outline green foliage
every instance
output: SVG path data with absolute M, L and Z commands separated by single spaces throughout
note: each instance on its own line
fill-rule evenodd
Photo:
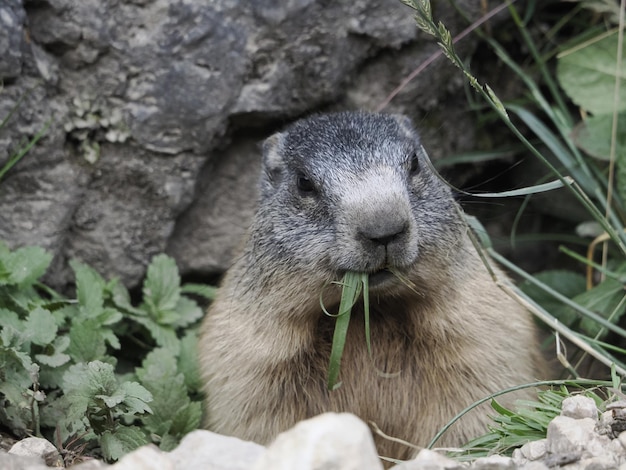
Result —
M 435 38 L 447 58 L 462 70 L 469 83 L 490 107 L 476 106 L 477 111 L 486 115 L 479 122 L 493 122 L 494 115 L 503 122 L 526 149 L 525 156 L 533 155 L 546 169 L 537 184 L 557 177 L 572 197 L 565 200 L 573 206 L 577 204 L 584 210 L 570 211 L 568 222 L 576 215 L 580 229 L 593 225 L 597 228 L 586 258 L 562 246 L 561 251 L 580 264 L 572 272 L 561 269 L 535 274 L 529 274 L 496 252 L 483 228 L 470 220 L 475 244 L 487 264 L 494 259 L 524 281 L 520 288 L 507 279 L 498 279 L 499 286 L 529 309 L 548 327 L 559 335 L 558 345 L 563 337 L 577 347 L 578 364 L 587 354 L 612 370 L 616 389 L 622 389 L 616 374 L 626 376 L 626 329 L 621 325 L 626 308 L 624 288 L 626 269 L 626 71 L 623 48 L 624 16 L 615 2 L 589 1 L 573 7 L 569 15 L 558 14 L 553 25 L 541 13 L 550 8 L 550 2 L 529 1 L 522 5 L 509 2 L 506 6 L 516 31 L 500 35 L 481 31 L 480 21 L 473 23 L 474 30 L 489 46 L 504 66 L 518 79 L 523 91 L 508 102 L 501 102 L 488 85 L 481 85 L 454 50 L 454 41 L 444 25 L 434 19 L 429 0 L 402 0 L 414 10 L 418 27 Z M 468 444 L 468 458 L 506 450 L 544 436 L 547 424 L 559 410 L 561 400 L 570 393 L 566 388 L 539 392 L 539 401 L 514 412 L 504 408 L 494 401 L 492 405 L 496 413 L 490 433 Z M 495 39 L 499 36 L 521 41 L 517 50 L 527 51 L 529 56 L 520 60 Z M 510 145 L 503 151 L 488 149 L 489 157 L 510 156 Z M 571 374 L 578 376 L 577 367 L 572 367 L 568 357 L 559 356 Z M 594 251 L 597 242 L 604 241 L 601 260 Z M 563 239 L 582 241 L 582 235 L 568 233 Z M 620 21 L 617 30 L 607 27 L 611 21 Z M 583 273 L 591 267 L 594 275 L 587 279 Z M 589 15 L 584 8 L 591 8 L 600 15 Z M 548 238 L 545 234 L 537 234 L 535 239 Z M 480 159 L 482 154 L 473 153 L 472 157 Z M 532 196 L 530 191 L 523 208 Z M 607 373 L 596 366 L 596 372 Z M 604 14 L 604 21 L 595 21 Z M 605 11 L 603 5 L 613 5 Z
M 561 53 L 558 61 L 557 76 L 560 84 L 571 99 L 590 115 L 578 123 L 572 130 L 572 138 L 576 145 L 589 155 L 603 161 L 614 161 L 617 166 L 616 186 L 621 199 L 626 198 L 626 93 L 618 91 L 626 89 L 626 63 L 623 50 L 622 57 L 618 59 L 618 43 L 620 36 L 616 30 L 608 34 L 604 34 Z
M 142 420 L 146 428 L 159 436 L 160 443 L 163 450 L 171 450 L 185 434 L 195 429 L 200 425 L 201 413 L 201 406 L 199 402 L 190 400 L 189 396 L 185 371 L 180 372 L 179 361 L 170 351 L 164 348 L 159 348 L 152 351 L 142 363 L 142 367 L 136 370 L 137 376 L 142 384 L 152 393 L 153 399 L 151 403 L 152 414 L 145 416 Z M 188 373 L 197 374 L 197 370 L 187 370 Z M 190 383 L 197 384 L 194 377 Z M 190 334 L 189 338 L 194 338 Z
M 541 282 L 545 285 L 541 288 L 535 283 L 525 282 L 520 287 L 546 310 L 550 312 L 562 323 L 577 330 L 586 335 L 602 337 L 608 332 L 595 319 L 587 316 L 581 316 L 576 309 L 564 304 L 546 291 L 545 286 L 552 288 L 581 307 L 592 311 L 616 324 L 626 310 L 623 291 L 624 283 L 617 276 L 626 274 L 626 263 L 622 263 L 613 274 L 615 276 L 607 276 L 602 282 L 587 290 L 585 278 L 581 275 L 570 271 L 546 271 L 535 275 L 534 279 Z
M 605 248 L 601 265 L 595 264 L 595 259 L 575 258 L 582 261 L 580 272 L 590 265 L 603 276 L 589 289 L 580 273 L 557 271 L 532 276 L 498 255 L 484 236 L 478 235 L 477 244 L 490 255 L 527 281 L 521 290 L 505 280 L 502 285 L 535 313 L 542 320 L 585 351 L 608 366 L 615 362 L 620 373 L 626 373 L 626 363 L 621 357 L 611 355 L 608 350 L 621 351 L 616 346 L 601 344 L 608 330 L 626 340 L 626 331 L 617 324 L 626 310 L 626 296 L 623 291 L 624 272 L 626 261 L 625 201 L 622 196 L 626 193 L 625 133 L 620 131 L 626 122 L 624 93 L 616 94 L 618 90 L 625 89 L 623 51 L 619 57 L 621 31 L 606 31 L 589 24 L 589 15 L 580 15 L 584 19 L 573 21 L 574 14 L 582 12 L 582 8 L 574 9 L 568 25 L 577 24 L 579 35 L 572 37 L 571 32 L 558 48 L 554 49 L 555 38 L 565 23 L 557 23 L 544 44 L 538 41 L 540 37 L 530 28 L 541 4 L 529 1 L 523 16 L 512 3 L 507 8 L 531 60 L 522 66 L 493 37 L 476 30 L 492 48 L 500 60 L 515 74 L 526 89 L 523 97 L 511 102 L 501 102 L 487 86 L 480 86 L 454 51 L 454 45 L 444 25 L 437 23 L 427 0 L 405 0 L 415 10 L 418 27 L 435 37 L 448 58 L 461 69 L 472 85 L 519 140 L 545 167 L 548 173 L 543 179 L 556 176 L 574 197 L 570 204 L 579 203 L 587 212 L 587 217 L 580 220 L 581 226 L 593 222 L 612 244 L 610 251 Z M 512 114 L 526 126 L 524 133 L 511 118 Z M 582 107 L 582 113 L 572 112 L 572 102 Z M 556 56 L 556 71 L 550 60 Z M 573 252 L 562 250 L 574 256 Z
M 458 460 L 471 460 L 496 453 L 510 455 L 514 449 L 520 447 L 528 442 L 545 438 L 549 423 L 560 414 L 563 400 L 572 395 L 571 391 L 564 385 L 558 388 L 545 390 L 537 392 L 537 401 L 525 400 L 518 400 L 514 411 L 503 406 L 492 398 L 491 407 L 496 412 L 492 416 L 493 424 L 489 426 L 489 432 L 482 436 L 471 441 L 464 446 L 462 451 L 453 455 Z M 592 390 L 587 390 L 581 393 L 593 399 L 600 408 L 605 401 Z
M 151 262 L 143 288 L 143 301 L 135 307 L 128 291 L 117 279 L 107 281 L 89 266 L 75 260 L 70 263 L 76 278 L 76 298 L 66 298 L 39 283 L 51 260 L 51 256 L 40 248 L 25 247 L 12 251 L 0 242 L 0 422 L 18 435 L 37 434 L 60 436 L 63 443 L 79 437 L 97 447 L 108 460 L 114 460 L 142 444 L 153 442 L 168 450 L 173 448 L 183 435 L 199 426 L 202 408 L 198 399 L 200 384 L 195 354 L 196 342 L 194 326 L 202 315 L 202 310 L 195 301 L 186 296 L 174 260 L 164 255 L 156 256 Z M 131 357 L 142 359 L 141 367 L 134 368 L 126 363 Z M 122 345 L 138 345 L 132 356 Z M 192 285 L 190 291 L 212 293 Z
M 619 36 L 617 30 L 607 34 L 601 34 L 589 41 L 561 53 L 557 65 L 557 77 L 561 86 L 572 100 L 577 105 L 595 115 L 603 115 L 612 114 L 616 108 L 618 112 L 626 111 L 626 95 L 620 93 L 615 100 L 614 92 L 617 80 L 621 80 L 621 87 L 626 87 L 626 61 L 622 61 L 619 68 L 617 59 L 618 43 Z

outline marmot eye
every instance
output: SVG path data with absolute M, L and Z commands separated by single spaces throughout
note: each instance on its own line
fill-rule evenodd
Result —
M 411 176 L 418 174 L 420 170 L 420 166 L 418 157 L 416 152 L 413 152 L 410 158 L 409 167 L 409 171 Z
M 315 192 L 315 187 L 312 181 L 307 176 L 302 173 L 297 175 L 297 186 L 300 192 L 308 195 Z

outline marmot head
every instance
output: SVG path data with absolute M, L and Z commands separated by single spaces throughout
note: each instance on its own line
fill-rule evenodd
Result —
M 296 122 L 283 131 L 270 137 L 264 144 L 264 171 L 262 175 L 260 205 L 253 237 L 258 248 L 284 260 L 284 264 L 321 273 L 332 279 L 339 279 L 347 270 L 370 273 L 370 287 L 391 288 L 394 284 L 394 277 L 389 270 L 408 276 L 432 262 L 444 262 L 458 241 L 458 216 L 449 189 L 431 170 L 419 139 L 408 118 L 397 115 L 372 114 L 357 112 L 345 112 L 335 114 L 319 115 Z

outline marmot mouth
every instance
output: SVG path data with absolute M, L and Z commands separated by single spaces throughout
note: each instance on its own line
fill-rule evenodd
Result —
M 368 283 L 370 288 L 377 288 L 383 285 L 387 284 L 392 281 L 395 277 L 394 273 L 393 273 L 387 269 L 382 269 L 369 274 L 368 279 Z

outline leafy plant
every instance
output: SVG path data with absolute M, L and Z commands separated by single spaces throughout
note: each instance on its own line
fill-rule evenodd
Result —
M 480 84 L 455 52 L 451 36 L 443 24 L 434 22 L 429 2 L 425 0 L 406 0 L 407 4 L 415 10 L 417 24 L 423 30 L 436 38 L 446 56 L 461 69 L 472 85 L 533 156 L 538 158 L 550 173 L 558 178 L 574 197 L 573 204 L 577 201 L 588 211 L 588 217 L 596 224 L 599 235 L 604 231 L 617 249 L 614 253 L 612 262 L 608 264 L 606 254 L 600 267 L 606 278 L 592 293 L 574 292 L 575 286 L 568 286 L 566 290 L 575 298 L 568 298 L 540 280 L 524 272 L 497 254 L 485 237 L 481 237 L 482 249 L 543 292 L 539 299 L 544 302 L 546 295 L 563 307 L 556 310 L 557 314 L 565 313 L 577 318 L 577 323 L 586 326 L 584 331 L 574 331 L 556 320 L 554 315 L 515 286 L 505 280 L 502 284 L 508 292 L 530 308 L 541 320 L 555 328 L 561 334 L 607 365 L 616 362 L 620 373 L 626 372 L 623 362 L 609 354 L 606 348 L 598 342 L 598 333 L 608 330 L 626 337 L 625 332 L 615 324 L 624 312 L 624 295 L 612 283 L 622 278 L 620 270 L 626 256 L 626 250 L 622 203 L 619 193 L 610 190 L 613 181 L 610 169 L 581 152 L 573 138 L 577 124 L 546 60 L 555 54 L 539 50 L 526 26 L 531 14 L 522 19 L 512 3 L 508 7 L 511 16 L 533 59 L 537 74 L 532 76 L 515 61 L 503 47 L 487 35 L 482 35 L 503 63 L 515 73 L 527 89 L 526 108 L 517 103 L 502 103 L 489 86 Z M 585 47 L 598 47 L 605 51 L 611 48 L 601 39 L 587 42 L 571 52 L 560 56 L 559 75 L 569 83 L 565 88 L 575 94 L 590 95 L 589 91 L 577 90 L 576 84 L 594 81 L 600 69 L 610 62 L 615 87 L 619 89 L 621 64 L 621 54 L 605 54 L 604 63 L 587 61 L 589 75 L 579 65 L 586 60 L 575 55 Z M 604 104 L 596 105 L 593 100 L 588 106 L 595 106 L 598 115 L 608 109 L 608 102 L 616 102 L 611 89 L 611 97 L 596 100 Z M 535 139 L 528 139 L 511 118 L 511 113 L 518 117 Z M 616 138 L 604 142 L 605 147 L 619 149 Z M 546 275 L 543 280 L 558 280 L 562 288 L 562 277 Z M 577 286 L 581 285 L 579 276 L 570 276 Z M 604 81 L 600 88 L 607 93 L 606 77 L 602 77 Z M 541 88 L 536 79 L 541 79 L 545 86 Z M 529 9 L 535 8 L 537 3 L 531 2 Z M 620 108 L 614 103 L 613 113 Z M 537 288 L 529 292 L 537 296 Z M 605 34 L 607 41 L 614 36 Z M 596 336 L 590 338 L 585 331 Z M 596 49 L 592 54 L 600 55 Z M 574 73 L 578 80 L 571 78 Z
M 490 403 L 494 413 L 492 416 L 493 424 L 489 426 L 488 433 L 469 442 L 454 456 L 457 460 L 470 460 L 494 454 L 510 455 L 513 450 L 531 441 L 542 439 L 546 437 L 548 426 L 555 417 L 560 415 L 563 401 L 574 393 L 580 393 L 593 399 L 599 407 L 603 407 L 605 400 L 592 389 L 581 392 L 573 388 L 569 388 L 565 385 L 537 392 L 537 400 L 520 400 L 516 402 L 515 410 L 508 409 L 493 398 Z
M 458 414 L 448 426 L 477 406 L 489 400 L 492 408 L 496 412 L 492 416 L 493 424 L 489 426 L 489 432 L 471 441 L 460 449 L 451 451 L 451 455 L 458 460 L 471 460 L 496 453 L 510 455 L 514 449 L 520 447 L 529 442 L 546 437 L 549 424 L 557 416 L 561 414 L 563 401 L 573 395 L 582 395 L 592 399 L 600 412 L 605 411 L 610 403 L 622 400 L 622 379 L 618 376 L 615 367 L 611 367 L 611 381 L 602 381 L 585 379 L 550 381 L 529 384 L 498 392 L 472 405 Z M 529 386 L 550 386 L 550 389 L 542 390 L 537 393 L 537 400 L 517 400 L 515 410 L 506 409 L 496 401 L 497 396 Z M 430 448 L 442 432 L 430 444 Z
M 143 287 L 143 301 L 135 307 L 127 290 L 117 279 L 106 281 L 90 267 L 75 260 L 70 263 L 76 277 L 76 298 L 65 297 L 38 282 L 51 261 L 51 256 L 41 248 L 25 247 L 12 251 L 0 242 L 0 422 L 18 434 L 57 435 L 62 444 L 79 437 L 98 446 L 106 459 L 114 460 L 142 444 L 153 442 L 168 450 L 174 447 L 182 436 L 199 425 L 201 414 L 200 403 L 197 399 L 200 384 L 195 356 L 196 341 L 193 326 L 202 316 L 202 308 L 183 291 L 211 293 L 202 286 L 191 285 L 181 286 L 178 271 L 172 259 L 162 254 L 152 259 Z M 144 356 L 140 367 L 134 366 L 127 360 Z M 138 349 L 131 358 L 127 349 L 133 345 Z
M 490 112 L 501 120 L 531 155 L 542 163 L 547 172 L 543 180 L 556 177 L 573 197 L 570 204 L 582 206 L 579 233 L 591 231 L 596 239 L 589 246 L 587 258 L 564 246 L 561 251 L 580 263 L 581 271 L 588 270 L 587 278 L 581 273 L 561 269 L 530 275 L 495 251 L 483 227 L 472 216 L 466 219 L 473 230 L 475 243 L 489 270 L 492 260 L 498 262 L 524 281 L 520 288 L 507 279 L 497 279 L 499 286 L 531 311 L 557 335 L 556 344 L 563 337 L 621 376 L 626 375 L 625 350 L 626 331 L 619 323 L 626 311 L 626 296 L 623 289 L 626 265 L 625 199 L 626 195 L 626 145 L 624 124 L 626 116 L 623 39 L 624 19 L 623 7 L 611 9 L 608 21 L 619 21 L 618 30 L 607 30 L 602 24 L 590 25 L 589 16 L 575 24 L 572 20 L 584 7 L 599 8 L 602 2 L 583 2 L 545 34 L 545 43 L 539 43 L 537 34 L 529 29 L 541 4 L 532 0 L 525 5 L 525 14 L 520 14 L 513 2 L 506 3 L 508 10 L 530 60 L 523 65 L 491 36 L 476 27 L 475 31 L 488 44 L 504 66 L 508 67 L 524 86 L 524 95 L 508 102 L 502 102 L 488 84 L 481 84 L 455 51 L 452 36 L 443 24 L 434 20 L 429 0 L 402 0 L 414 10 L 418 27 L 435 38 L 450 61 L 460 68 L 470 84 L 489 106 Z M 532 438 L 543 437 L 545 425 L 557 408 L 557 402 L 568 393 L 567 389 L 541 391 L 538 403 L 532 405 L 530 410 L 506 410 L 494 402 L 494 409 L 498 412 L 492 432 L 470 444 L 494 451 L 523 443 L 517 437 Z M 564 24 L 579 25 L 578 33 L 568 33 L 566 44 L 555 47 L 555 38 Z M 578 377 L 578 364 L 572 367 L 564 353 L 556 353 L 571 374 Z M 488 158 L 511 154 L 507 151 L 490 151 Z M 602 259 L 597 262 L 594 251 L 596 246 L 602 247 Z M 525 187 L 529 194 L 522 208 L 526 207 L 532 191 Z M 584 386 L 594 386 L 591 381 Z

